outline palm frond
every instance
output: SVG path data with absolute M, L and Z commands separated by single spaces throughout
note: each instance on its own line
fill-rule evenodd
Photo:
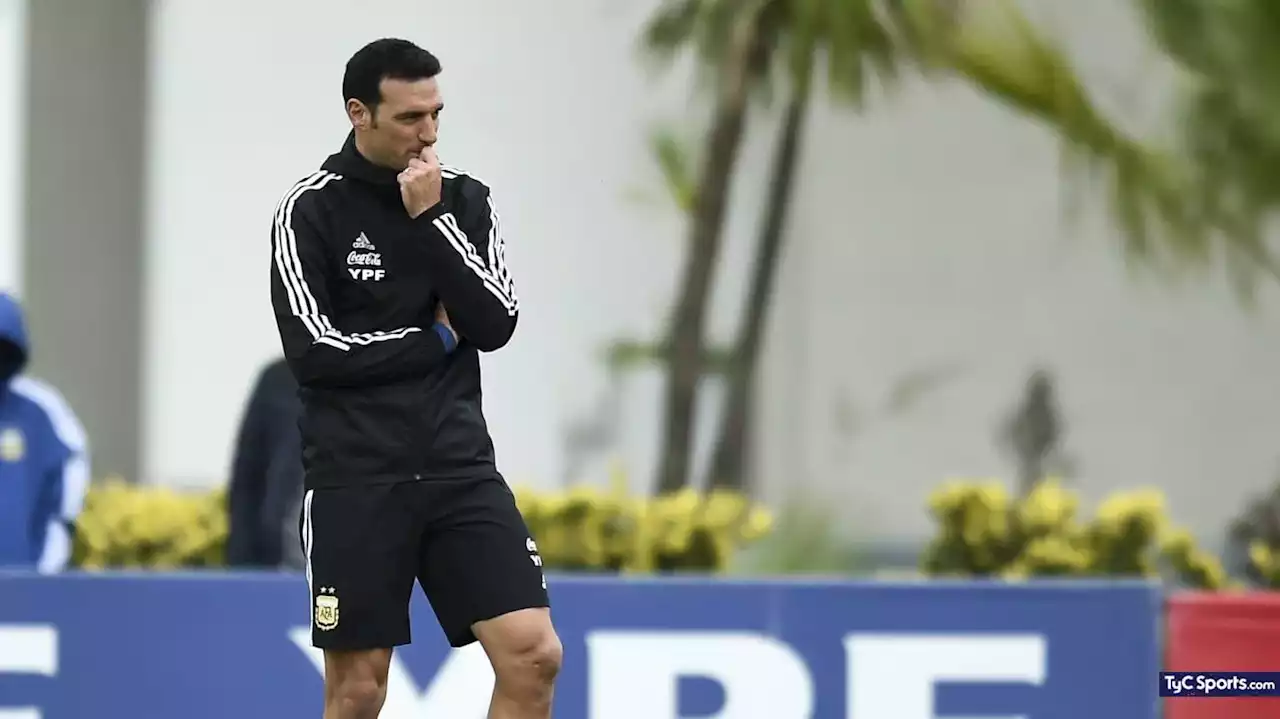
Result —
M 698 187 L 690 143 L 669 127 L 662 126 L 651 131 L 649 139 L 650 150 L 663 178 L 663 185 L 671 201 L 683 213 L 687 214 L 692 212 L 696 202 Z
M 666 0 L 645 25 L 641 34 L 641 47 L 642 51 L 664 58 L 668 58 L 687 45 L 696 36 L 702 3 L 698 0 Z
M 1154 39 L 1166 49 L 1167 54 L 1175 58 L 1188 70 L 1205 73 L 1213 73 L 1217 60 L 1205 44 L 1206 7 L 1198 0 L 1138 0 L 1138 6 Z
M 1248 293 L 1258 274 L 1280 275 L 1263 228 L 1280 203 L 1280 45 L 1274 41 L 1280 34 L 1280 3 L 1263 0 L 1140 0 L 1138 6 L 1156 47 L 1185 73 L 1176 114 L 1181 154 L 1187 158 L 1195 190 L 1192 197 L 1197 214 L 1229 240 L 1221 255 L 1238 288 Z
M 1123 253 L 1136 263 L 1171 272 L 1210 267 L 1221 261 L 1243 289 L 1264 273 L 1280 275 L 1262 231 L 1266 217 L 1280 202 L 1280 42 L 1280 3 L 1275 0 L 1137 0 L 1155 43 L 1181 68 L 1187 83 L 1179 116 L 1182 135 L 1176 147 L 1158 147 L 1129 135 L 1096 106 L 1067 54 L 1020 12 L 1015 0 L 665 0 L 645 30 L 644 44 L 652 56 L 668 59 L 683 51 L 693 51 L 706 78 L 716 79 L 736 23 L 754 17 L 758 38 L 752 60 L 754 94 L 771 101 L 778 81 L 786 82 L 792 93 L 808 94 L 817 68 L 825 60 L 825 82 L 832 98 L 861 107 L 875 85 L 889 90 L 907 67 L 928 77 L 959 77 L 1020 115 L 1034 119 L 1061 137 L 1065 190 L 1101 187 L 1121 239 Z
M 1250 219 L 1240 215 L 1229 217 L 1222 209 L 1211 212 L 1192 162 L 1177 149 L 1157 147 L 1131 137 L 1096 107 L 1066 52 L 1047 37 L 1009 0 L 975 0 L 960 5 L 957 12 L 939 8 L 938 0 L 904 0 L 900 19 L 909 24 L 904 35 L 912 38 L 915 57 L 927 71 L 955 74 L 1021 115 L 1036 119 L 1063 139 L 1064 168 L 1072 171 L 1066 185 L 1101 182 L 1114 223 L 1121 232 L 1122 251 L 1132 262 L 1172 275 L 1211 268 L 1217 258 L 1235 262 L 1231 271 L 1243 295 L 1247 295 L 1256 276 L 1273 271 L 1264 246 Z
M 729 42 L 734 24 L 751 6 L 755 0 L 664 0 L 658 11 L 651 16 L 641 32 L 641 49 L 647 56 L 666 64 L 684 49 L 694 52 L 703 63 L 716 64 L 722 61 Z

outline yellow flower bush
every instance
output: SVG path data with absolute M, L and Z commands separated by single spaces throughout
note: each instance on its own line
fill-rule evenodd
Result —
M 1049 478 L 1024 498 L 1014 498 L 1000 481 L 948 482 L 935 491 L 929 501 L 930 510 L 939 525 L 921 560 L 922 571 L 933 576 L 981 576 L 1017 579 L 1039 576 L 1107 576 L 1158 577 L 1167 569 L 1183 584 L 1206 589 L 1226 588 L 1230 584 L 1219 560 L 1198 548 L 1188 532 L 1170 525 L 1160 491 L 1144 489 L 1114 494 L 1101 504 L 1092 518 L 1081 518 L 1079 497 L 1057 480 Z M 1265 562 L 1280 579 L 1280 563 L 1260 545 L 1255 549 L 1254 564 Z
M 1091 517 L 1084 516 L 1078 495 L 1053 479 L 1040 483 L 1026 498 L 1014 497 L 1000 481 L 954 481 L 941 485 L 928 500 L 937 528 L 919 563 L 924 574 L 932 576 L 1022 579 L 1034 577 L 1171 576 L 1183 584 L 1205 590 L 1234 587 L 1218 558 L 1200 549 L 1187 531 L 1170 525 L 1160 491 L 1144 489 L 1114 494 L 1101 503 Z M 773 533 L 775 518 L 768 510 L 738 493 L 718 489 L 703 493 L 690 490 L 654 497 L 633 496 L 625 491 L 620 476 L 608 488 L 580 486 L 564 491 L 513 490 L 549 570 L 612 573 L 690 572 L 715 573 L 726 571 L 738 550 Z M 91 486 L 76 532 L 72 561 L 82 570 L 223 567 L 228 528 L 225 491 L 185 492 L 166 487 L 132 484 L 110 477 Z M 1250 548 L 1250 566 L 1264 586 L 1280 587 L 1280 548 L 1256 541 Z
M 228 529 L 224 492 L 184 493 L 171 488 L 130 484 L 119 478 L 109 478 L 90 487 L 79 521 L 73 549 L 73 562 L 82 569 L 129 568 L 166 569 L 221 566 Z
M 691 571 L 714 572 L 724 571 L 738 548 L 769 533 L 774 520 L 767 510 L 735 492 L 713 491 L 703 494 L 691 490 L 652 498 L 626 495 L 619 478 L 610 491 L 581 485 L 564 492 L 542 492 L 525 488 L 513 489 L 547 569 L 607 572 Z M 130 484 L 116 477 L 92 485 L 77 530 L 72 561 L 81 569 L 132 568 L 167 569 L 223 566 L 228 527 L 225 491 L 183 492 L 165 487 Z
M 546 567 L 587 571 L 628 572 L 679 571 L 724 571 L 737 548 L 763 537 L 772 527 L 773 518 L 766 509 L 752 503 L 739 493 L 716 490 L 704 494 L 690 490 L 649 498 L 630 497 L 618 489 L 608 490 L 582 485 L 563 493 L 540 493 L 525 489 L 516 491 L 518 503 L 535 538 Z

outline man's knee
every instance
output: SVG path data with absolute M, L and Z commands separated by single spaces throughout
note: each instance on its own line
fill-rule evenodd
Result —
M 480 623 L 476 628 L 476 633 L 491 660 L 499 690 L 523 695 L 533 700 L 548 697 L 562 664 L 563 650 L 562 644 L 550 620 L 549 612 L 544 609 L 530 609 L 520 611 Z
M 513 698 L 525 700 L 535 704 L 550 701 L 551 693 L 562 664 L 563 651 L 560 639 L 549 626 L 546 633 L 534 640 L 512 646 L 509 652 L 496 658 L 494 662 L 495 680 L 500 690 Z
M 562 664 L 563 654 L 562 643 L 552 627 L 548 626 L 547 631 L 540 641 L 533 643 L 521 653 L 517 654 L 517 658 L 522 660 L 518 663 L 526 666 L 531 681 L 539 684 L 552 685 L 558 675 Z
M 327 718 L 331 714 L 342 719 L 360 719 L 376 717 L 385 699 L 391 652 L 383 649 L 363 651 L 343 652 L 325 651 L 325 679 Z

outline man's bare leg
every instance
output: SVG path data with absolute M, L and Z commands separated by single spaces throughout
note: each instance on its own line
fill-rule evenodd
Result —
M 553 628 L 549 608 L 534 608 L 521 610 L 475 624 L 472 629 L 488 656 L 495 673 L 495 685 L 487 719 L 550 719 L 554 685 L 562 660 L 562 645 Z
M 356 651 L 325 651 L 325 706 L 323 719 L 377 719 L 385 700 L 392 649 L 375 649 Z

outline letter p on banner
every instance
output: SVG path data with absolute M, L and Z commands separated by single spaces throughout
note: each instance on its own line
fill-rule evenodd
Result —
M 756 632 L 698 631 L 593 631 L 587 637 L 589 658 L 589 718 L 643 717 L 647 719 L 680 719 L 678 684 L 680 677 L 706 677 L 721 684 L 725 696 L 722 709 L 710 719 L 735 719 L 739 717 L 767 717 L 771 719 L 811 719 L 814 702 L 814 688 L 806 662 L 788 645 Z

